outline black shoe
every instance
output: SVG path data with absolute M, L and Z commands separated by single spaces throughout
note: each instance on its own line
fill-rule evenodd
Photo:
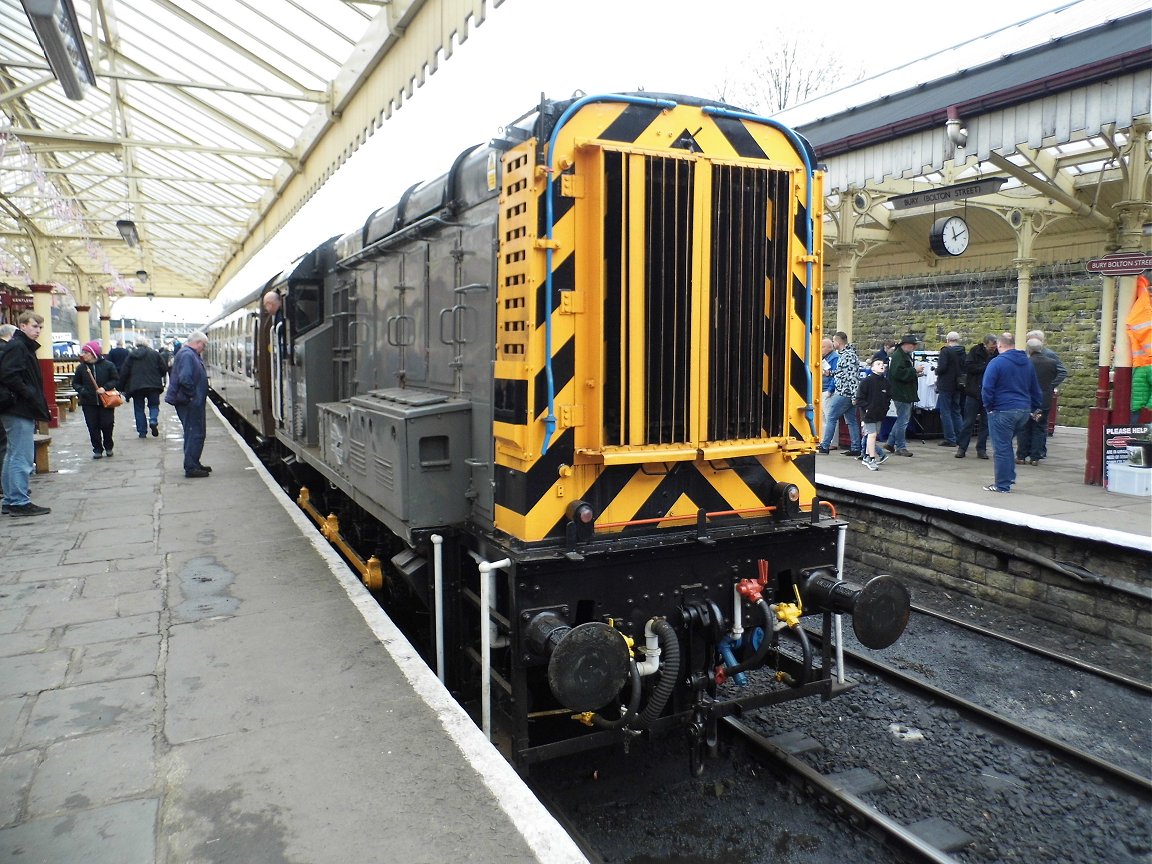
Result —
M 817 453 L 824 455 L 829 455 L 829 449 L 822 446 L 818 446 Z
M 113 458 L 114 454 L 112 450 L 107 450 L 106 449 L 105 454 L 108 458 Z
M 199 469 L 210 473 L 213 470 L 211 466 L 199 465 Z
M 954 456 L 956 459 L 965 458 L 966 454 L 965 451 L 958 449 Z
M 891 453 L 895 452 L 895 448 L 893 444 L 889 443 L 884 443 L 884 449 Z
M 203 478 L 209 476 L 210 472 L 202 468 L 185 471 L 185 478 Z
M 153 437 L 158 437 L 158 425 L 154 423 L 150 425 L 151 433 Z
M 9 515 L 13 517 L 46 515 L 51 512 L 51 508 L 38 506 L 30 502 L 30 503 L 22 505 L 9 505 L 7 511 Z
M 6 504 L 2 504 L 0 507 L 0 514 L 9 514 L 10 505 Z
M 95 459 L 99 459 L 103 458 L 103 453 L 101 452 L 94 452 L 92 458 Z
M 955 441 L 944 440 L 940 442 L 939 441 L 938 446 L 945 447 L 953 447 L 957 446 Z
M 987 453 L 983 452 L 978 452 L 977 454 L 977 458 L 985 460 L 989 459 Z
M 860 450 L 854 449 L 848 449 L 850 450 L 843 451 L 840 455 L 853 457 L 858 458 L 862 455 Z

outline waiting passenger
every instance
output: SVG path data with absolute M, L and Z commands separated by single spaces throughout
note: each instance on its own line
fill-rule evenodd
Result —
M 35 422 L 50 420 L 51 416 L 44 393 L 40 365 L 35 354 L 40 347 L 37 341 L 44 322 L 43 316 L 29 310 L 21 313 L 17 320 L 18 328 L 0 354 L 0 384 L 7 397 L 0 411 L 0 421 L 6 434 L 8 444 L 1 473 L 3 488 L 2 511 L 14 517 L 44 515 L 52 509 L 33 504 L 29 492 L 29 481 L 35 467 Z
M 173 405 L 182 424 L 184 439 L 184 469 L 186 478 L 201 478 L 208 477 L 212 469 L 200 462 L 206 435 L 206 403 L 208 391 L 207 373 L 201 356 L 206 348 L 207 336 L 200 330 L 190 334 L 174 357 L 165 399 L 168 404 Z
M 107 390 L 116 388 L 119 380 L 119 371 L 109 359 L 100 357 L 101 344 L 94 340 L 85 344 L 80 350 L 80 360 L 72 381 L 89 433 L 94 459 L 114 456 L 114 434 L 115 409 L 104 407 L 99 397 Z

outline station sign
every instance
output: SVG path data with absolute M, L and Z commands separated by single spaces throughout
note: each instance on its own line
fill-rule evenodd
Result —
M 1086 267 L 1087 272 L 1111 276 L 1116 275 L 1137 275 L 1148 269 L 1152 268 L 1152 254 L 1133 252 L 1114 253 L 1099 259 L 1094 259 L 1087 262 Z
M 997 193 L 1005 182 L 1006 178 L 988 178 L 977 181 L 931 189 L 916 193 L 891 198 L 887 201 L 897 210 L 905 210 L 917 207 L 927 206 L 964 200 L 968 198 Z
M 7 292 L 0 292 L 0 308 L 5 308 L 15 311 L 29 309 L 33 309 L 33 298 L 31 294 L 19 294 Z
M 1129 465 L 1129 453 L 1128 448 L 1132 439 L 1147 439 L 1151 428 L 1145 424 L 1134 426 L 1104 426 L 1104 486 L 1108 487 L 1108 465 Z

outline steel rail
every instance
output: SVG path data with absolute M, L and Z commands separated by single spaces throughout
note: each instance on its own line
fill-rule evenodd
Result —
M 1095 665 L 1055 650 L 1036 645 L 1006 634 L 1001 633 L 930 608 L 912 604 L 911 609 L 916 612 L 937 618 L 973 632 L 1002 641 L 1043 657 L 1049 658 L 1117 683 L 1148 693 L 1152 693 L 1152 683 Z
M 786 772 L 801 779 L 846 808 L 854 816 L 880 831 L 885 839 L 903 855 L 914 856 L 914 861 L 929 864 L 959 864 L 955 858 L 928 843 L 906 827 L 870 805 L 835 781 L 822 775 L 810 766 L 783 750 L 736 718 L 730 716 L 722 719 L 739 734 L 773 759 L 781 764 Z

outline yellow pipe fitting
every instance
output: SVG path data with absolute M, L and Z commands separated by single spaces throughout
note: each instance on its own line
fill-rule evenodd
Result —
M 593 719 L 595 716 L 595 712 L 586 711 L 572 716 L 572 719 L 589 727 L 593 726 Z

